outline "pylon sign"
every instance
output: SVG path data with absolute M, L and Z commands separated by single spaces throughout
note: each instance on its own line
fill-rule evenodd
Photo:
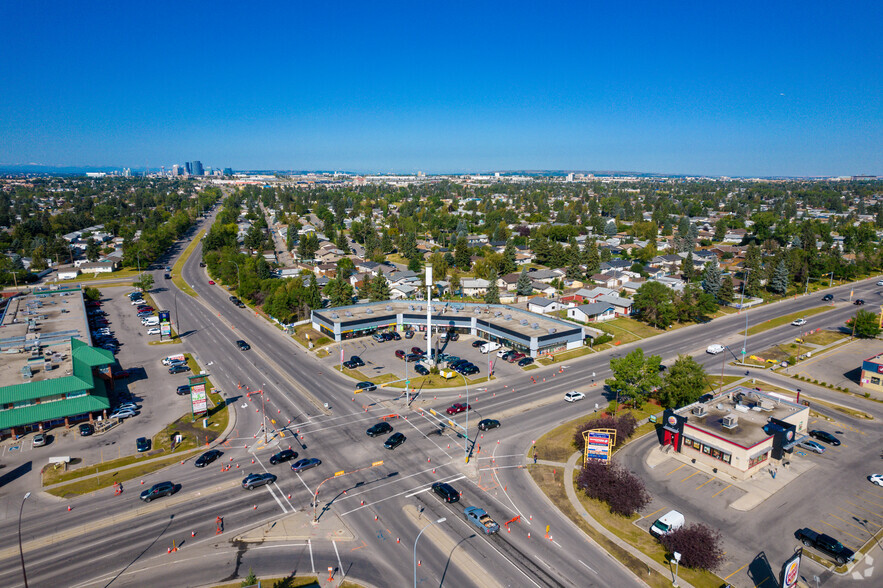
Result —
M 592 429 L 583 432 L 585 444 L 584 453 L 584 464 L 590 459 L 594 459 L 609 463 L 616 440 L 616 429 Z

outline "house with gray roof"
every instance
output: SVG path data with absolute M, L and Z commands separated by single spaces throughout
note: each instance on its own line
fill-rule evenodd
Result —
M 612 305 L 594 303 L 568 308 L 567 313 L 568 318 L 584 323 L 610 320 L 616 317 L 615 311 Z

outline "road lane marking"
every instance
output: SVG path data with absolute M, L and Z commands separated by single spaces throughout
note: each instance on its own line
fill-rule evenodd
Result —
M 406 497 L 411 497 L 418 494 L 431 490 L 431 485 L 423 489 L 416 491 L 406 495 Z M 460 476 L 446 481 L 446 483 L 450 483 L 458 481 L 465 478 L 465 474 Z
M 311 565 L 311 573 L 314 574 L 316 573 L 314 564 L 313 553 L 310 539 L 307 544 L 309 548 L 310 559 Z
M 343 568 L 338 549 L 336 545 L 337 541 L 332 540 L 331 542 L 333 546 L 338 562 L 338 569 L 344 576 L 341 576 L 340 581 L 342 581 L 345 575 L 344 568 Z
M 688 464 L 682 464 L 676 468 L 672 471 L 667 474 L 667 476 L 669 476 L 687 465 Z
M 507 491 L 507 485 L 502 484 L 497 474 L 497 470 L 493 470 L 493 476 L 496 481 L 499 488 L 502 488 L 504 494 L 509 501 L 512 507 L 523 520 L 524 516 L 523 512 L 518 508 L 511 497 Z M 500 446 L 496 445 L 494 449 L 494 456 L 496 449 Z M 508 456 L 502 456 L 505 457 L 510 457 Z
M 300 472 L 296 472 L 296 475 L 298 478 L 302 483 L 308 492 L 312 497 L 313 493 L 313 492 L 309 487 L 304 481 L 300 474 Z
M 749 565 L 748 563 L 747 563 L 742 566 L 736 570 L 725 577 L 722 579 L 725 581 Z
M 409 489 L 374 501 L 373 504 L 378 504 L 394 498 L 396 498 L 411 491 L 411 489 Z M 343 516 L 368 507 L 372 505 L 366 503 L 343 513 L 339 516 Z M 341 498 L 341 501 L 355 496 L 348 495 Z M 417 474 L 413 474 L 407 477 L 412 477 L 421 473 L 426 473 L 424 472 L 418 472 Z M 460 476 L 457 480 L 464 478 L 466 476 Z
M 281 501 L 272 490 L 271 484 L 267 484 L 266 487 L 271 496 L 272 496 L 279 506 L 283 513 L 287 513 L 288 512 L 285 507 Z
M 591 571 L 597 575 L 597 571 L 592 568 L 586 564 L 586 563 L 581 560 L 578 560 L 578 562 Z
M 723 492 L 733 486 L 730 483 L 729 485 L 722 489 L 712 496 L 712 498 L 717 496 Z

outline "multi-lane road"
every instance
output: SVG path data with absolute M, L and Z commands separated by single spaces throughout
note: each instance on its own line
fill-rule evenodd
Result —
M 391 388 L 354 396 L 352 384 L 252 311 L 232 306 L 224 289 L 207 284 L 199 245 L 183 268 L 183 277 L 199 295 L 192 298 L 171 287 L 152 294 L 159 305 L 170 310 L 185 344 L 223 392 L 236 419 L 220 462 L 198 470 L 190 460 L 147 477 L 145 485 L 168 479 L 182 486 L 178 494 L 144 505 L 131 490 L 118 498 L 109 490 L 61 503 L 44 502 L 26 510 L 21 530 L 30 585 L 104 586 L 205 585 L 247 575 L 250 568 L 263 577 L 312 572 L 327 579 L 330 566 L 335 584 L 345 577 L 379 587 L 413 583 L 413 541 L 428 522 L 447 518 L 422 535 L 418 547 L 419 583 L 464 586 L 638 586 L 641 582 L 591 542 L 544 498 L 521 466 L 530 444 L 546 430 L 606 403 L 600 387 L 589 387 L 593 376 L 598 383 L 608 376 L 610 355 L 627 353 L 636 343 L 567 363 L 562 374 L 550 368 L 536 370 L 517 381 L 496 381 L 473 393 L 470 436 L 475 437 L 476 416 L 501 418 L 504 426 L 479 438 L 482 449 L 466 464 L 464 439 L 452 434 L 438 435 L 437 420 L 424 409 L 443 409 L 465 391 L 447 390 L 408 405 Z M 679 354 L 693 354 L 714 373 L 726 358 L 706 356 L 703 350 L 713 341 L 741 350 L 745 315 L 734 315 L 642 341 L 640 347 L 669 361 Z M 16 517 L 7 517 L 0 525 L 0 583 L 5 586 L 23 585 L 18 559 Z M 501 523 L 520 517 L 495 537 L 484 537 L 462 517 L 462 505 L 483 506 Z M 822 304 L 816 294 L 748 311 L 749 324 Z M 405 444 L 392 451 L 382 448 L 383 438 L 369 439 L 364 430 L 386 415 L 398 415 L 389 422 L 408 437 Z M 320 467 L 295 475 L 286 464 L 270 466 L 268 456 L 289 445 L 303 457 L 317 457 L 324 463 Z M 812 319 L 813 326 L 840 326 L 856 309 L 846 301 L 851 287 L 835 288 L 836 308 Z M 786 327 L 748 337 L 749 353 L 793 337 Z M 427 490 L 434 481 L 448 481 L 463 493 L 460 503 L 448 507 Z M 238 485 L 245 472 L 270 471 L 278 475 L 277 483 L 247 492 Z M 235 538 L 266 524 L 274 541 L 250 544 Z M 855 285 L 856 294 L 876 304 L 883 290 L 870 281 Z M 320 482 L 338 472 L 349 473 L 323 483 L 319 496 L 320 524 L 313 526 L 311 500 Z M 587 391 L 588 400 L 572 405 L 561 401 L 564 392 L 573 389 Z M 241 352 L 233 341 L 247 340 L 253 349 Z M 223 533 L 216 534 L 216 517 L 224 517 Z M 153 270 L 158 284 L 167 284 L 159 268 Z M 269 424 L 264 444 L 264 414 Z M 260 389 L 265 397 L 245 394 Z M 168 554 L 173 542 L 180 550 Z

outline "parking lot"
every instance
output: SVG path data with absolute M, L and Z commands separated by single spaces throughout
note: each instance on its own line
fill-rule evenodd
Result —
M 734 586 L 775 586 L 780 566 L 799 544 L 793 533 L 804 526 L 829 535 L 856 551 L 883 526 L 883 488 L 869 483 L 867 476 L 881 471 L 879 446 L 880 428 L 876 422 L 859 421 L 839 414 L 832 420 L 817 416 L 810 417 L 809 430 L 820 429 L 835 434 L 843 444 L 835 446 L 824 443 L 825 452 L 820 455 L 797 448 L 786 461 L 790 464 L 778 468 L 774 479 L 770 468 L 765 468 L 750 480 L 742 482 L 669 456 L 648 457 L 658 442 L 653 434 L 625 447 L 618 458 L 643 479 L 653 499 L 635 525 L 646 531 L 659 516 L 673 508 L 684 514 L 687 524 L 701 522 L 721 531 L 726 557 L 719 575 Z M 823 574 L 825 570 L 817 563 L 805 560 L 804 578 Z M 869 564 L 862 562 L 856 567 L 862 574 Z M 839 578 L 835 576 L 830 579 L 835 584 Z
M 417 385 L 421 380 L 414 370 L 415 362 L 407 362 L 396 356 L 396 351 L 400 350 L 407 354 L 412 353 L 412 348 L 416 347 L 425 353 L 426 343 L 422 333 L 418 332 L 410 340 L 402 334 L 400 340 L 377 342 L 371 336 L 343 341 L 344 360 L 356 355 L 365 362 L 365 366 L 359 367 L 357 371 L 369 380 L 375 379 L 381 382 L 409 379 Z M 471 345 L 480 338 L 467 335 L 460 335 L 457 341 L 439 342 L 439 335 L 434 335 L 432 344 L 442 353 L 470 361 L 479 369 L 479 373 L 468 376 L 469 381 L 483 381 L 487 378 L 490 362 L 496 377 L 501 378 L 522 374 L 524 370 L 515 363 L 510 363 L 498 357 L 498 350 L 485 354 Z M 340 363 L 340 348 L 335 346 L 325 361 L 335 365 Z M 451 378 L 451 388 L 462 384 L 462 377 Z M 509 349 L 503 346 L 502 350 Z

